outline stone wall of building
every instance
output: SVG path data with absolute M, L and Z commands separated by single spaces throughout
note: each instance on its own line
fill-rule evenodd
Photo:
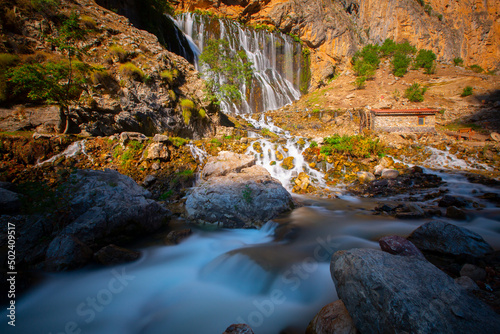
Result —
M 435 115 L 425 115 L 421 116 L 413 115 L 373 115 L 372 117 L 373 127 L 372 125 L 373 130 L 377 131 L 400 132 L 435 132 Z M 424 117 L 424 125 L 419 125 L 419 118 Z

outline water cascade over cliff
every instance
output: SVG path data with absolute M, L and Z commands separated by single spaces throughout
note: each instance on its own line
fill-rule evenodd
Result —
M 302 46 L 291 37 L 280 33 L 248 28 L 228 19 L 217 18 L 193 13 L 179 14 L 175 19 L 179 27 L 190 39 L 196 55 L 200 54 L 207 45 L 207 40 L 223 40 L 229 42 L 229 47 L 233 53 L 244 51 L 247 60 L 252 62 L 253 75 L 249 84 L 245 83 L 240 84 L 238 88 L 243 98 L 241 102 L 233 102 L 226 99 L 221 101 L 222 110 L 227 113 L 246 114 L 277 109 L 296 100 L 307 90 L 309 74 L 309 69 L 307 52 L 303 52 Z M 205 76 L 209 76 L 204 66 L 197 64 L 198 68 Z M 221 75 L 218 80 L 222 83 L 228 79 Z

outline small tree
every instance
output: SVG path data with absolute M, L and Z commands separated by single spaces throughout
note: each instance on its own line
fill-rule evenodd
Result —
M 422 87 L 417 83 L 415 83 L 406 89 L 405 93 L 405 97 L 412 102 L 422 102 L 424 99 L 424 95 L 427 89 L 426 87 Z

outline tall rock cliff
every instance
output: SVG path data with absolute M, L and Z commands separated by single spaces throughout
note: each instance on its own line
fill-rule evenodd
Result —
M 399 42 L 406 40 L 419 48 L 432 49 L 440 61 L 451 63 L 454 58 L 459 57 L 463 59 L 465 65 L 477 64 L 488 70 L 500 70 L 500 2 L 496 0 L 431 0 L 427 2 L 419 0 L 242 0 L 190 0 L 176 2 L 177 10 L 187 10 L 202 9 L 244 21 L 250 24 L 268 24 L 276 27 L 282 31 L 299 36 L 313 51 L 311 56 L 313 75 L 313 84 L 322 80 L 327 72 L 323 69 L 345 65 L 357 49 L 368 43 L 382 43 L 387 37 Z
M 182 57 L 166 50 L 156 36 L 138 28 L 127 18 L 100 6 L 93 0 L 60 1 L 60 5 L 50 5 L 58 2 L 41 3 L 18 0 L 1 0 L 0 12 L 0 131 L 31 130 L 46 132 L 59 132 L 65 129 L 70 132 L 102 136 L 124 131 L 136 131 L 151 136 L 158 133 L 195 138 L 214 135 L 218 107 L 205 98 L 205 84 L 192 64 Z M 48 108 L 40 105 L 55 102 L 55 106 Z M 62 92 L 54 91 L 54 86 Z M 50 117 L 51 125 L 46 124 Z

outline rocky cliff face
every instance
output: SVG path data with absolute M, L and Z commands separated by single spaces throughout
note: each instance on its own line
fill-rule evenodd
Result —
M 136 28 L 128 19 L 98 5 L 92 0 L 80 0 L 62 3 L 59 7 L 45 9 L 28 4 L 22 7 L 22 2 L 15 0 L 6 0 L 7 6 L 0 11 L 4 24 L 0 27 L 2 34 L 0 53 L 16 54 L 13 68 L 20 65 L 49 64 L 68 68 L 68 52 L 53 42 L 69 30 L 84 37 L 70 41 L 78 57 L 73 57 L 73 72 L 81 71 L 80 92 L 71 99 L 68 112 L 52 113 L 60 121 L 51 119 L 51 125 L 32 123 L 30 119 L 38 119 L 37 112 L 45 112 L 47 108 L 27 108 L 23 105 L 28 101 L 38 104 L 46 99 L 30 99 L 18 94 L 9 86 L 3 86 L 0 102 L 1 112 L 0 127 L 2 131 L 45 129 L 60 131 L 64 129 L 65 118 L 69 118 L 70 132 L 89 134 L 96 136 L 125 131 L 137 131 L 150 136 L 156 133 L 198 138 L 212 135 L 215 129 L 218 107 L 206 101 L 203 82 L 192 64 L 182 57 L 166 50 L 155 35 Z M 8 73 L 3 62 L 0 67 L 2 80 Z M 22 93 L 26 94 L 32 87 L 26 84 Z M 58 84 L 64 85 L 68 77 L 64 77 Z M 77 18 L 76 23 L 70 20 L 75 14 Z M 85 71 L 77 69 L 84 65 Z
M 202 9 L 242 20 L 252 24 L 267 24 L 275 26 L 284 32 L 299 36 L 313 51 L 311 56 L 313 75 L 313 85 L 331 74 L 331 68 L 345 64 L 357 49 L 366 43 L 381 43 L 388 37 L 398 42 L 406 40 L 419 48 L 431 49 L 438 55 L 438 60 L 450 63 L 455 57 L 461 57 L 466 65 L 478 64 L 486 69 L 492 70 L 500 68 L 500 6 L 497 0 L 469 0 L 463 1 L 441 0 L 431 0 L 427 3 L 416 0 L 279 0 L 227 1 L 192 0 L 178 2 L 177 9 L 182 10 Z

